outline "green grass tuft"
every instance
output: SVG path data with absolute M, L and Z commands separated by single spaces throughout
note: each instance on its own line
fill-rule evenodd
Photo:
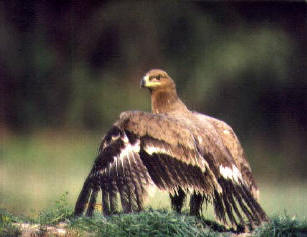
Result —
M 21 234 L 20 230 L 13 224 L 21 221 L 21 219 L 12 215 L 6 211 L 2 209 L 0 209 L 0 237 L 8 237 L 17 236 Z
M 67 199 L 68 195 L 68 191 L 59 198 L 59 200 L 55 201 L 54 206 L 39 212 L 35 222 L 39 223 L 41 225 L 55 225 L 61 222 L 67 221 L 73 217 L 73 211 L 71 207 L 69 205 Z
M 291 217 L 285 213 L 285 214 L 272 217 L 270 222 L 265 224 L 258 228 L 254 231 L 254 235 L 260 237 L 296 237 L 294 236 L 301 237 L 307 237 L 307 222 L 306 220 L 302 221 L 297 220 L 295 217 Z

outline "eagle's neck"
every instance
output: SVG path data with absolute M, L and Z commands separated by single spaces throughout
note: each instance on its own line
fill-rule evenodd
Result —
M 152 113 L 170 113 L 178 111 L 183 112 L 188 110 L 184 104 L 178 97 L 175 89 L 171 89 L 163 90 L 151 91 L 151 97 Z

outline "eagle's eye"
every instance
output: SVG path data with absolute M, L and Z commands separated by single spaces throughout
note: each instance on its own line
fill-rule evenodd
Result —
M 156 81 L 157 79 L 158 81 L 161 79 L 161 75 L 157 75 L 156 77 Z

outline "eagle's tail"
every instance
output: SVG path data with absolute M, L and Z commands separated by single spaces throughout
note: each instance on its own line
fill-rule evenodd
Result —
M 251 228 L 252 229 L 260 224 L 269 220 L 268 216 L 266 214 L 252 194 L 247 187 L 243 184 L 236 184 L 229 180 L 220 180 L 219 182 L 223 189 L 223 193 L 214 192 L 214 196 L 213 201 L 216 217 L 225 224 L 229 223 L 235 227 L 242 226 L 246 226 L 247 223 L 244 221 L 243 214 L 248 220 L 248 222 Z
M 93 185 L 91 180 L 88 176 L 83 185 L 83 187 L 79 195 L 75 206 L 74 213 L 75 216 L 79 216 L 83 214 L 84 210 L 85 210 L 89 200 L 90 196 L 91 196 L 90 204 L 87 211 L 87 215 L 91 215 L 92 211 L 91 209 L 94 209 L 95 204 L 98 191 L 99 190 L 93 189 Z

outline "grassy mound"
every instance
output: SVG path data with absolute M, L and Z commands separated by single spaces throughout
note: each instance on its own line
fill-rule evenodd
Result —
M 158 210 L 148 209 L 139 213 L 114 215 L 109 217 L 103 217 L 100 213 L 96 212 L 93 218 L 83 217 L 77 218 L 73 217 L 73 208 L 68 206 L 66 199 L 67 193 L 55 202 L 54 206 L 46 210 L 37 213 L 36 217 L 18 217 L 9 213 L 4 210 L 0 210 L 0 236 L 18 236 L 26 231 L 34 236 L 85 236 L 89 235 L 94 236 L 192 236 L 235 236 L 234 233 L 229 232 L 223 227 L 214 222 L 184 214 L 180 214 L 167 210 Z M 300 221 L 285 214 L 273 217 L 270 222 L 263 225 L 254 230 L 249 236 L 307 236 L 307 221 Z
M 165 210 L 148 210 L 135 214 L 128 214 L 116 215 L 106 218 L 96 214 L 94 218 L 88 218 L 84 217 L 73 220 L 70 225 L 70 228 L 76 229 L 85 232 L 95 232 L 99 236 L 192 236 L 221 236 L 221 233 L 216 233 L 205 225 L 200 219 L 186 215 L 181 215 Z

